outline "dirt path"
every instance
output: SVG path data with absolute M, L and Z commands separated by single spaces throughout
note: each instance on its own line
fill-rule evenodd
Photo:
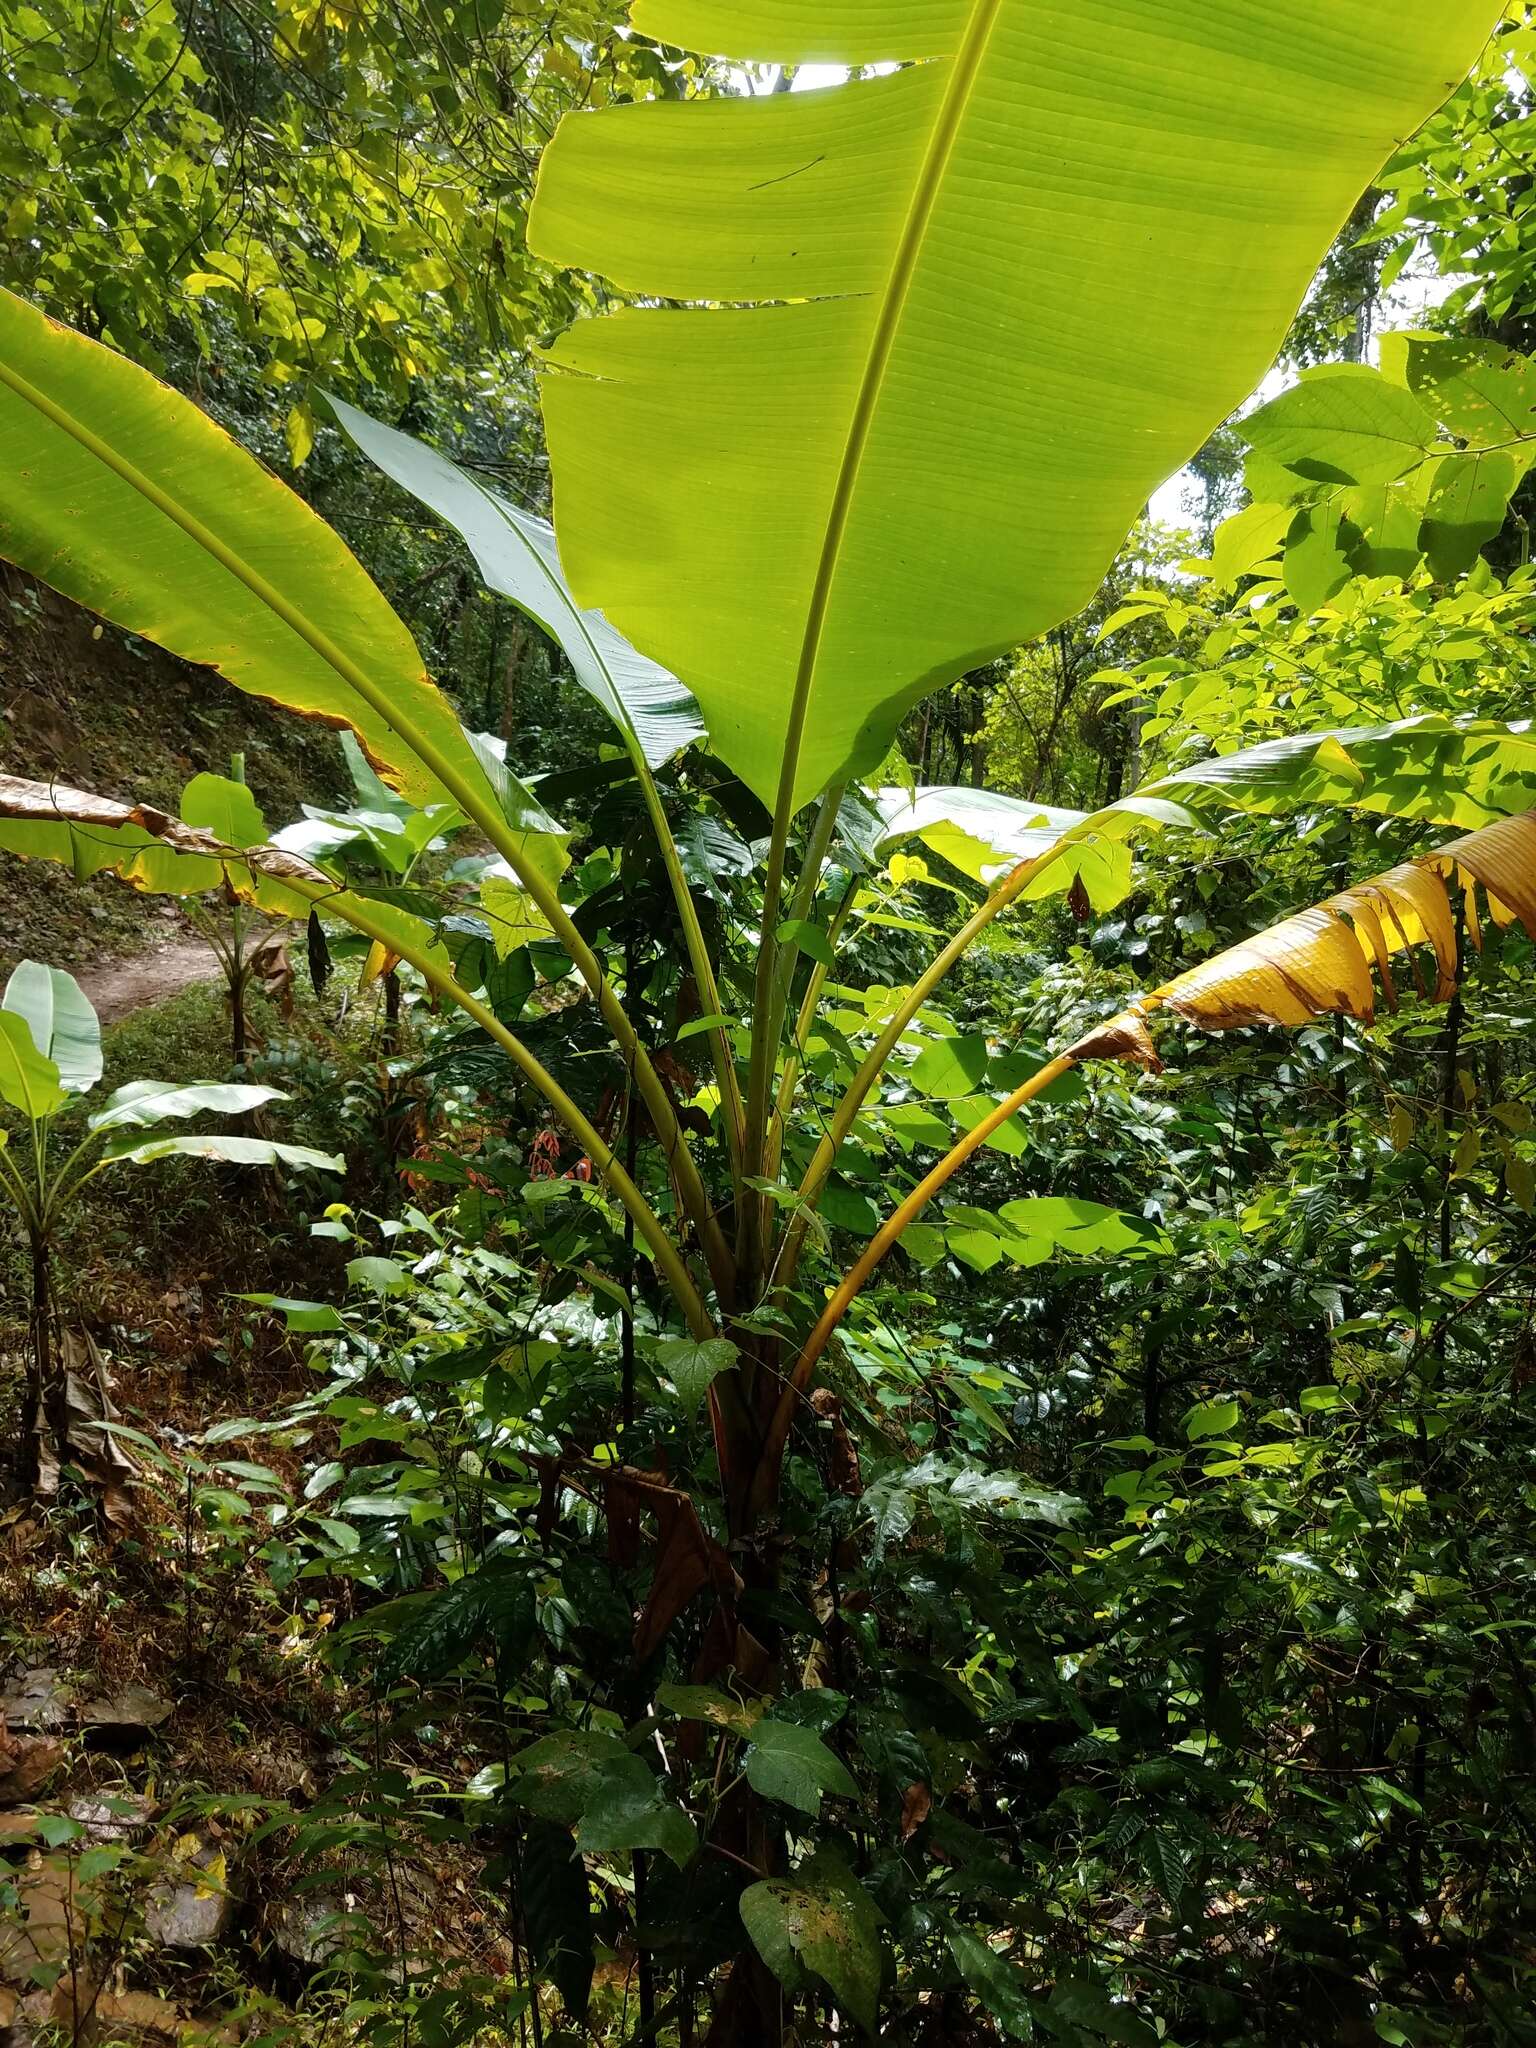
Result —
M 145 952 L 104 964 L 79 976 L 83 989 L 107 1027 L 144 1008 L 166 1001 L 192 986 L 220 980 L 222 969 L 213 951 L 197 937 L 180 937 Z

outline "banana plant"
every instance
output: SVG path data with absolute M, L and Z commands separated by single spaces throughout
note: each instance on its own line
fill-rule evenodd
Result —
M 357 801 L 350 810 L 304 804 L 302 819 L 273 835 L 272 843 L 308 859 L 321 860 L 365 893 L 371 883 L 380 881 L 401 891 L 409 889 L 424 858 L 443 849 L 467 821 L 452 805 L 416 806 L 394 792 L 379 778 L 350 730 L 342 733 L 343 750 Z M 387 1058 L 399 1049 L 402 997 L 396 962 L 385 947 L 374 941 L 367 948 L 360 985 L 365 988 L 382 980 L 385 1000 L 383 1043 Z M 318 960 L 323 974 L 326 958 L 321 920 L 311 915 L 312 965 Z
M 547 355 L 543 400 L 556 489 L 554 530 L 415 442 L 338 404 L 336 419 L 381 466 L 465 536 L 486 580 L 551 631 L 618 728 L 672 890 L 713 1058 L 709 1141 L 685 1123 L 601 950 L 563 901 L 553 831 L 531 791 L 461 728 L 396 616 L 339 539 L 190 405 L 123 360 L 0 295 L 0 553 L 113 620 L 304 715 L 351 728 L 380 779 L 413 804 L 453 806 L 486 840 L 529 912 L 569 956 L 634 1083 L 673 1189 L 669 1217 L 535 1053 L 455 971 L 431 919 L 370 897 L 292 849 L 236 848 L 140 807 L 0 778 L 0 844 L 153 885 L 180 861 L 203 862 L 253 901 L 321 908 L 406 962 L 482 1028 L 573 1134 L 646 1248 L 688 1334 L 717 1367 L 709 1386 L 730 1555 L 683 1496 L 667 1491 L 667 1546 L 636 1640 L 654 1648 L 688 1600 L 710 1587 L 723 1608 L 716 1655 L 761 1678 L 772 1659 L 737 1616 L 730 1587 L 774 1580 L 772 1519 L 784 1430 L 799 1420 L 809 1308 L 800 1265 L 837 1161 L 936 986 L 1010 904 L 1079 882 L 1103 901 L 1129 884 L 1129 837 L 1188 821 L 1194 805 L 1241 801 L 1242 770 L 1145 791 L 1093 817 L 978 813 L 951 794 L 875 795 L 876 835 L 949 836 L 987 892 L 961 930 L 881 1019 L 857 1072 L 836 1100 L 814 1102 L 822 1138 L 800 1161 L 785 1142 L 815 1082 L 805 1048 L 849 898 L 836 851 L 873 808 L 850 793 L 884 761 L 902 715 L 929 690 L 1068 616 L 1088 598 L 1143 504 L 1266 372 L 1317 264 L 1381 163 L 1469 68 L 1500 12 L 1498 1 L 1088 0 L 1071 9 L 1001 0 L 637 0 L 634 26 L 656 39 L 735 60 L 897 67 L 820 93 L 616 108 L 568 119 L 545 155 L 528 237 L 536 251 L 652 303 L 580 322 Z M 672 821 L 675 756 L 702 739 L 769 812 L 750 1000 L 739 1006 L 709 940 Z M 1400 772 L 1419 740 L 1383 741 L 1370 775 L 1329 735 L 1311 737 L 1297 763 L 1346 804 Z M 1478 793 L 1488 816 L 1529 803 L 1520 774 Z
M 213 952 L 223 972 L 230 1014 L 231 1060 L 236 1071 L 245 1067 L 249 1040 L 247 997 L 253 983 L 260 980 L 270 996 L 281 992 L 291 980 L 283 938 L 251 921 L 249 910 L 238 894 L 227 894 L 225 918 L 205 901 L 189 897 L 187 912 Z M 246 782 L 244 755 L 233 756 L 229 777 L 206 773 L 193 777 L 182 792 L 178 811 L 184 823 L 212 833 L 220 842 L 236 848 L 265 843 L 269 835 L 264 817 Z
M 71 1454 L 66 1378 L 60 1362 L 59 1320 L 52 1261 L 59 1238 L 88 1187 L 115 1168 L 148 1166 L 170 1157 L 193 1157 L 242 1166 L 286 1165 L 296 1169 L 341 1172 L 345 1161 L 312 1148 L 223 1133 L 166 1133 L 164 1126 L 204 1113 L 238 1116 L 280 1097 L 271 1087 L 236 1083 L 185 1083 L 136 1080 L 121 1085 L 79 1127 L 60 1123 L 101 1080 L 104 1064 L 99 1018 L 77 981 L 65 971 L 27 960 L 14 970 L 0 1002 L 0 1101 L 18 1116 L 15 1123 L 0 1127 L 0 1196 L 12 1214 L 28 1253 L 31 1285 L 26 1410 L 18 1439 L 20 1480 L 34 1486 L 43 1470 L 56 1472 Z
M 1292 916 L 1153 990 L 1042 1066 L 953 1147 L 882 1226 L 830 1299 L 800 1351 L 770 1426 L 758 1480 L 761 1501 L 770 1499 L 796 1408 L 836 1330 L 883 1260 L 971 1157 L 1003 1125 L 1075 1068 L 1090 1060 L 1120 1059 L 1157 1074 L 1163 1068 L 1147 1022 L 1165 1010 L 1206 1033 L 1266 1026 L 1293 1029 L 1333 1013 L 1371 1022 L 1378 1006 L 1375 976 L 1390 1007 L 1399 1003 L 1391 962 L 1405 954 L 1420 997 L 1447 1003 L 1460 986 L 1457 905 L 1471 946 L 1481 951 L 1484 941 L 1479 901 L 1497 928 L 1518 922 L 1536 940 L 1536 816 L 1536 810 L 1499 820 Z M 1435 965 L 1432 985 L 1422 974 L 1418 949 L 1426 950 Z

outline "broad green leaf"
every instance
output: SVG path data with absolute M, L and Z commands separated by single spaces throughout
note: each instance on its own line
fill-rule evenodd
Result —
M 234 1297 L 284 1316 L 286 1330 L 291 1333 L 339 1333 L 346 1327 L 336 1309 L 330 1305 L 302 1299 L 282 1297 L 266 1293 L 244 1293 Z
M 835 966 L 835 958 L 826 930 L 804 919 L 788 919 L 777 928 L 776 937 L 782 945 L 794 947 L 806 957 L 827 967 Z
M 685 1412 L 691 1416 L 697 1413 L 713 1381 L 719 1374 L 732 1368 L 738 1356 L 737 1346 L 724 1339 L 695 1340 L 683 1338 L 664 1341 L 657 1346 L 656 1357 L 659 1369 L 675 1388 Z
M 1122 2048 L 1159 2048 L 1159 2037 L 1155 2029 L 1124 2004 L 1115 2002 L 1104 1988 L 1087 1975 L 1059 1975 L 1049 2001 L 1048 2012 L 1053 2018 L 1052 2037 L 1060 2039 L 1066 2026 L 1087 2029 L 1093 2038 L 1122 2044 Z
M 242 1114 L 273 1100 L 283 1099 L 281 1091 L 265 1085 L 216 1083 L 179 1083 L 142 1080 L 128 1083 L 114 1092 L 104 1107 L 89 1119 L 89 1127 L 96 1132 L 127 1127 L 147 1127 L 206 1111 L 221 1114 Z
M 1082 1511 L 1083 1503 L 1078 1497 L 1041 1487 L 1020 1476 L 1009 1472 L 986 1471 L 974 1466 L 964 1466 L 949 1476 L 941 1468 L 935 1476 L 941 1479 L 948 1476 L 947 1491 L 952 1499 L 1010 1520 L 1035 1521 L 1066 1528 Z M 966 1383 L 960 1379 L 951 1380 L 951 1389 L 958 1392 Z M 918 1467 L 913 1476 L 913 1484 L 922 1476 L 924 1467 Z
M 79 881 L 110 871 L 146 892 L 190 896 L 217 888 L 229 870 L 214 857 L 168 847 L 151 824 L 158 825 L 160 814 L 144 807 L 130 807 L 66 787 L 0 775 L 0 849 L 23 857 L 49 860 L 65 865 Z
M 586 1804 L 604 1779 L 619 1787 L 655 1783 L 645 1763 L 613 1735 L 597 1731 L 560 1728 L 534 1742 L 513 1758 L 511 1788 L 518 1803 L 537 1816 L 571 1826 L 580 1818 Z
M 1419 335 L 1383 337 L 1383 353 L 1389 340 L 1404 344 L 1407 385 L 1451 432 L 1477 449 L 1536 435 L 1536 362 L 1496 343 Z
M 933 786 L 914 790 L 884 789 L 876 797 L 883 823 L 874 845 L 881 855 L 913 836 L 974 879 L 981 880 L 994 873 L 1002 862 L 1029 859 L 1047 851 L 1069 830 L 1086 822 L 1089 813 L 1045 805 L 975 789 Z
M 1280 549 L 1295 519 L 1294 506 L 1253 503 L 1223 523 L 1216 531 L 1211 562 L 1211 581 L 1217 589 L 1230 589 Z
M 327 1154 L 312 1148 L 233 1135 L 209 1134 L 158 1138 L 144 1142 L 123 1138 L 109 1146 L 105 1155 L 111 1161 L 132 1164 L 149 1164 L 173 1156 L 195 1157 L 230 1164 L 260 1166 L 283 1164 L 295 1168 L 340 1173 L 345 1172 L 345 1160 L 340 1154 Z
M 654 1779 L 647 1774 L 647 1787 L 615 1785 L 606 1781 L 584 1807 L 576 1838 L 578 1849 L 591 1855 L 648 1849 L 660 1851 L 681 1869 L 689 1863 L 698 1845 L 694 1824 L 680 1806 L 662 1797 Z
M 1283 573 L 1287 592 L 1305 615 L 1317 611 L 1347 585 L 1354 574 L 1353 559 L 1362 539 L 1346 518 L 1342 503 L 1337 496 L 1297 512 L 1284 555 Z
M 753 872 L 758 859 L 749 845 L 715 819 L 696 812 L 683 822 L 677 834 L 677 845 L 685 876 L 691 886 L 706 889 L 722 906 L 728 899 L 723 887 Z
M 497 958 L 503 961 L 522 948 L 549 940 L 552 934 L 549 922 L 530 895 L 509 875 L 489 875 L 482 885 L 480 897 L 481 908 L 489 927 Z
M 189 826 L 210 831 L 221 844 L 241 849 L 265 843 L 269 836 L 265 819 L 249 787 L 230 778 L 205 772 L 194 777 L 184 788 L 179 807 L 181 819 Z
M 1002 1244 L 996 1235 L 970 1226 L 947 1231 L 946 1239 L 949 1250 L 966 1265 L 983 1274 L 993 1269 L 1002 1259 Z
M 1132 1251 L 1167 1251 L 1169 1242 L 1157 1226 L 1100 1203 L 1074 1197 L 1032 1197 L 1008 1202 L 997 1211 L 1001 1220 L 1025 1239 L 1042 1240 L 1078 1256 L 1117 1255 Z
M 536 1599 L 533 1585 L 514 1562 L 492 1563 L 465 1576 L 439 1595 L 393 1641 L 379 1668 L 387 1682 L 403 1672 L 431 1682 L 444 1676 L 477 1644 L 493 1646 L 498 1665 L 510 1673 L 519 1672 L 527 1662 L 536 1631 Z
M 966 11 L 953 0 L 778 0 L 769 11 L 758 0 L 636 0 L 631 19 L 639 32 L 692 49 L 764 62 L 859 64 L 954 53 Z
M 55 1064 L 61 1085 L 68 1094 L 86 1094 L 102 1076 L 103 1064 L 100 1024 L 96 1012 L 78 983 L 68 972 L 28 960 L 15 967 L 5 990 L 3 1009 L 25 1021 L 39 1052 Z
M 442 769 L 483 798 L 485 780 L 450 705 L 428 678 L 409 632 L 332 528 L 189 401 L 108 348 L 54 323 L 8 291 L 0 297 L 0 554 L 109 620 L 191 661 L 216 668 L 239 688 L 320 720 L 352 727 L 385 775 L 417 803 L 443 800 Z
M 40 1052 L 24 1019 L 15 1013 L 0 1009 L 0 1098 L 35 1122 L 56 1112 L 68 1099 L 55 1063 Z
M 1449 455 L 1436 465 L 1436 480 L 1428 500 L 1422 533 L 1423 546 L 1436 579 L 1447 582 L 1464 574 L 1477 559 L 1483 546 L 1498 536 L 1508 515 L 1509 503 L 1527 467 L 1525 454 L 1503 449 Z
M 1188 1411 L 1183 1422 L 1187 1440 L 1193 1442 L 1216 1436 L 1228 1436 L 1237 1427 L 1240 1411 L 1238 1401 L 1228 1398 L 1214 1398 L 1198 1403 Z
M 1411 393 L 1373 368 L 1362 365 L 1334 365 L 1305 373 L 1297 384 L 1242 420 L 1240 432 L 1254 449 L 1311 482 L 1357 485 L 1391 482 L 1418 464 L 1436 438 L 1436 420 Z
M 823 1848 L 787 1878 L 753 1884 L 741 1895 L 740 1912 L 744 1926 L 765 1963 L 790 1993 L 805 1989 L 806 1972 L 819 1979 L 870 2036 L 876 2033 L 881 1972 L 880 1914 L 873 1900 L 832 1848 Z
M 990 1061 L 987 1071 L 987 1085 L 1000 1096 L 1013 1093 L 1027 1082 L 1048 1063 L 1048 1054 L 1025 1046 L 1004 1052 Z M 1071 1070 L 1046 1087 L 1034 1100 L 1048 1105 L 1076 1100 L 1086 1093 L 1086 1084 L 1080 1071 Z
M 912 1064 L 907 1075 L 911 1085 L 922 1097 L 945 1099 L 970 1095 L 981 1085 L 990 1061 L 990 1049 L 984 1036 L 977 1034 L 934 1041 L 924 1048 Z
M 412 860 L 412 850 L 407 842 L 401 818 L 397 812 L 336 812 L 305 804 L 305 818 L 283 828 L 273 837 L 272 844 L 310 860 L 332 861 L 343 852 L 365 860 L 370 856 L 388 874 L 403 875 Z
M 1010 2037 L 1028 2041 L 1034 2038 L 1035 2031 L 1028 1989 L 1029 1979 L 1017 1964 L 1009 1961 L 976 1935 L 953 1927 L 946 1936 L 952 1957 L 966 1985 Z
M 956 1099 L 950 1103 L 950 1112 L 959 1130 L 965 1132 L 973 1130 L 1001 1104 L 1001 1096 L 978 1095 Z M 996 1129 L 984 1142 L 987 1147 L 1010 1157 L 1021 1157 L 1028 1149 L 1025 1114 L 1020 1112 Z M 1041 1100 L 1049 1098 L 1049 1090 Z M 946 1148 L 952 1139 L 946 1139 Z
M 880 1212 L 871 1196 L 845 1180 L 835 1176 L 828 1180 L 818 1199 L 817 1212 L 828 1226 L 854 1232 L 865 1238 L 872 1237 L 881 1222 Z
M 845 1798 L 857 1798 L 857 1787 L 842 1762 L 813 1730 L 791 1722 L 765 1718 L 754 1724 L 746 1766 L 747 1780 L 762 1797 L 774 1799 L 812 1817 L 819 1814 L 823 1793 Z
M 746 58 L 813 48 L 844 64 L 875 51 L 905 67 L 821 92 L 622 107 L 567 118 L 543 158 L 528 243 L 540 257 L 607 276 L 629 296 L 694 301 L 692 311 L 634 307 L 579 323 L 551 350 L 544 391 L 561 556 L 573 591 L 695 692 L 718 753 L 768 802 L 784 782 L 798 805 L 838 777 L 875 768 L 907 707 L 925 692 L 1081 609 L 1149 495 L 1263 376 L 1318 262 L 1382 161 L 1469 68 L 1499 10 L 1495 0 L 1446 9 L 1442 0 L 1288 0 L 1086 0 L 1071 9 L 1022 0 L 792 0 L 645 0 L 635 22 L 656 39 Z
M 373 1255 L 356 1258 L 348 1262 L 346 1273 L 349 1286 L 364 1288 L 377 1294 L 390 1295 L 408 1291 L 409 1283 L 407 1269 L 394 1259 Z
M 663 1685 L 657 1688 L 656 1699 L 661 1707 L 685 1720 L 703 1722 L 745 1736 L 762 1713 L 762 1702 L 756 1701 L 744 1702 L 709 1686 Z
M 530 1954 L 536 1970 L 554 1982 L 569 2012 L 579 2021 L 586 2015 L 595 1963 L 591 1888 L 584 1865 L 567 1832 L 545 1822 L 529 1827 L 524 1845 L 521 1890 Z
M 674 1043 L 680 1045 L 709 1031 L 733 1026 L 738 1020 L 720 1013 L 715 1013 L 695 1019 L 677 1032 Z
M 1536 721 L 1508 722 L 1428 716 L 1375 728 L 1348 728 L 1287 738 L 1183 767 L 1144 786 L 1141 795 L 1169 798 L 1193 808 L 1212 801 L 1244 810 L 1267 812 L 1324 801 L 1376 813 L 1472 828 L 1536 805 Z
M 466 823 L 463 814 L 454 806 L 432 805 L 421 811 L 397 802 L 385 808 L 339 812 L 305 804 L 305 817 L 275 834 L 270 843 L 310 859 L 327 860 L 342 852 L 371 859 L 388 874 L 404 876 L 429 847 L 442 844 Z
M 513 601 L 551 635 L 565 653 L 581 686 L 596 700 L 651 767 L 658 767 L 703 735 L 697 705 L 675 677 L 637 652 L 598 612 L 578 608 L 561 567 L 553 526 L 521 509 L 434 450 L 333 397 L 328 403 L 345 432 L 384 472 L 453 527 L 467 543 L 487 587 Z
M 664 1798 L 660 1785 L 646 1763 L 614 1736 L 595 1731 L 560 1730 L 537 1741 L 514 1758 L 509 1796 L 541 1818 L 577 1825 L 577 1847 L 593 1855 L 642 1848 L 659 1849 L 681 1868 L 693 1855 L 697 1840 L 692 1823 L 680 1808 Z
M 569 864 L 568 833 L 544 811 L 533 791 L 512 773 L 506 762 L 506 742 L 493 734 L 477 733 L 466 735 L 503 819 L 518 836 L 516 849 L 549 880 L 558 880 Z
M 923 1269 L 929 1269 L 938 1264 L 945 1254 L 945 1233 L 937 1227 L 919 1224 L 908 1228 L 901 1239 L 901 1249 Z
M 1401 480 L 1385 485 L 1351 487 L 1340 492 L 1339 501 L 1344 520 L 1360 537 L 1351 551 L 1350 562 L 1356 572 L 1371 576 L 1411 577 L 1422 559 L 1421 532 L 1425 506 L 1436 463 L 1427 462 Z
M 942 1115 L 919 1102 L 882 1108 L 881 1114 L 892 1135 L 904 1151 L 910 1152 L 916 1144 L 935 1150 L 947 1151 L 953 1140 L 953 1134 L 949 1124 Z
M 382 811 L 391 811 L 402 817 L 409 815 L 412 807 L 384 784 L 377 774 L 351 731 L 345 729 L 340 736 L 343 753 L 360 808 Z

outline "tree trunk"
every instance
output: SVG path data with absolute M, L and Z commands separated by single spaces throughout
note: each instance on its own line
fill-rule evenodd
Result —
M 401 987 L 397 969 L 385 976 L 384 984 L 385 1004 L 385 1017 L 382 1043 L 385 1056 L 390 1059 L 396 1056 L 400 1048 L 402 1006 Z

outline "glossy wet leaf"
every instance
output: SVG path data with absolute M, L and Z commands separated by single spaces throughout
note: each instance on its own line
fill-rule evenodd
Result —
M 698 1412 L 713 1381 L 722 1373 L 733 1368 L 739 1354 L 735 1345 L 725 1339 L 677 1339 L 663 1341 L 656 1348 L 656 1358 L 659 1369 L 675 1388 L 685 1413 L 693 1415 Z

